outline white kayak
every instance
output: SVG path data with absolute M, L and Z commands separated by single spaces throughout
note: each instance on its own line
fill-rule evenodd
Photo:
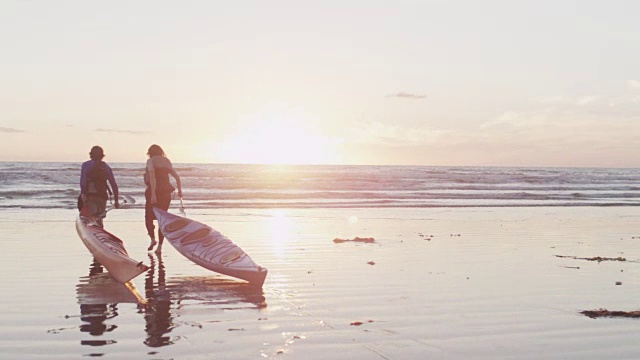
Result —
M 267 274 L 267 269 L 258 265 L 235 243 L 219 232 L 206 225 L 191 219 L 169 213 L 157 208 L 153 209 L 160 228 L 167 240 L 184 256 L 198 265 L 215 272 L 244 280 L 256 286 L 262 287 Z
M 110 275 L 117 281 L 124 284 L 144 272 L 148 270 L 148 266 L 144 265 L 141 261 L 137 261 L 129 257 L 122 241 L 116 236 L 106 231 L 97 224 L 91 214 L 85 208 L 81 211 L 76 220 L 76 228 L 77 232 L 84 244 L 99 263 L 105 267 Z

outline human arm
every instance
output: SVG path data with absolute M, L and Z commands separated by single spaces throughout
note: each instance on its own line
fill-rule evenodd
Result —
M 108 173 L 108 181 L 111 186 L 111 187 L 115 201 L 114 205 L 116 209 L 120 207 L 119 200 L 119 189 L 112 170 L 110 166 L 105 163 L 106 168 Z
M 81 197 L 84 201 L 86 198 L 86 192 L 88 185 L 88 175 L 89 169 L 88 162 L 86 162 L 82 164 L 81 168 L 80 185 L 80 189 Z
M 182 198 L 182 190 L 181 179 L 179 175 L 176 170 L 172 167 L 169 169 L 169 173 L 173 176 L 176 181 L 176 183 L 178 190 L 178 197 L 181 198 Z
M 156 189 L 157 185 L 156 177 L 155 172 L 155 168 L 153 164 L 153 158 L 151 158 L 147 160 L 147 164 L 146 166 L 149 177 L 150 196 L 150 203 L 153 204 L 157 203 Z

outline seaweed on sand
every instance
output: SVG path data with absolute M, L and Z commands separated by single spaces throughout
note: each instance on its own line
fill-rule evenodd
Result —
M 344 239 L 336 238 L 332 241 L 335 243 L 355 242 L 372 243 L 376 242 L 374 238 L 361 238 L 356 236 L 354 239 Z
M 605 261 L 627 261 L 627 259 L 623 257 L 611 258 L 598 256 L 594 257 L 587 258 L 587 257 L 566 256 L 562 255 L 555 255 L 556 257 L 563 258 L 568 258 L 581 260 L 594 261 L 600 262 Z
M 610 317 L 617 317 L 636 318 L 640 318 L 640 310 L 632 311 L 611 311 L 604 309 L 598 309 L 596 310 L 589 310 L 581 311 L 581 315 L 582 314 L 591 318 Z

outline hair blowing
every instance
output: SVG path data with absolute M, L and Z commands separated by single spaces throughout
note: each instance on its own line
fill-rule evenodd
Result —
M 165 154 L 163 150 L 159 145 L 154 144 L 149 147 L 147 154 L 148 155 L 151 157 L 156 156 L 165 156 Z

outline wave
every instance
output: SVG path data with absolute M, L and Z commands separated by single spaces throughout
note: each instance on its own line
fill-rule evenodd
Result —
M 299 165 L 294 166 L 191 164 L 173 164 L 182 177 L 185 203 L 192 207 L 395 207 L 524 206 L 640 206 L 640 169 L 630 169 L 457 167 Z M 0 208 L 28 207 L 33 208 L 73 208 L 79 191 L 79 163 L 0 163 Z M 144 202 L 143 163 L 116 163 L 112 165 L 121 193 L 133 196 L 140 207 Z

